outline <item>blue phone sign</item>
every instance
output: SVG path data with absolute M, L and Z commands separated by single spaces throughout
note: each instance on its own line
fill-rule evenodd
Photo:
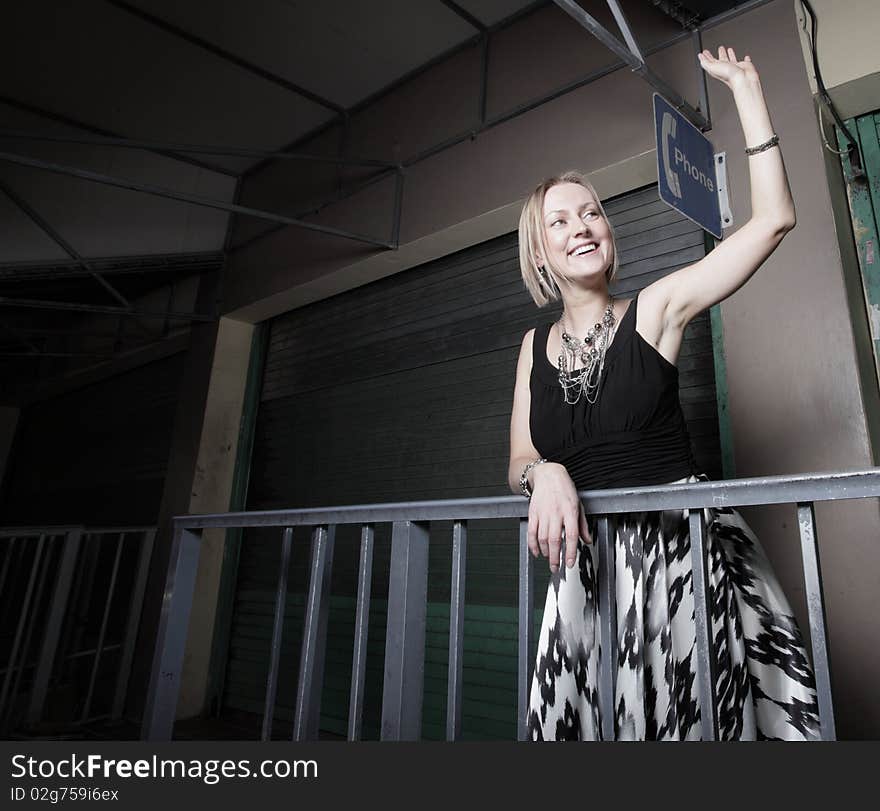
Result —
M 653 97 L 658 167 L 658 186 L 661 199 L 719 239 L 722 234 L 722 222 L 716 176 L 714 149 L 711 142 L 692 123 L 656 92 Z

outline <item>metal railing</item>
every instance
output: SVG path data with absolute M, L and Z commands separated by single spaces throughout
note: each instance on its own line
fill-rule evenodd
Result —
M 534 651 L 534 562 L 526 547 L 528 503 L 519 496 L 363 505 L 330 508 L 196 515 L 175 518 L 173 542 L 141 736 L 145 740 L 169 740 L 172 736 L 203 529 L 280 527 L 281 563 L 277 584 L 261 739 L 270 739 L 277 688 L 288 571 L 294 527 L 311 528 L 312 553 L 293 730 L 293 740 L 316 739 L 318 731 L 335 526 L 353 524 L 362 526 L 348 727 L 348 739 L 360 739 L 375 524 L 392 523 L 392 536 L 381 726 L 382 740 L 411 740 L 420 738 L 423 690 L 429 523 L 453 520 L 447 715 L 447 739 L 456 740 L 461 730 L 464 587 L 468 520 L 519 518 L 518 739 L 526 739 L 528 691 Z M 599 695 L 604 739 L 613 739 L 616 644 L 616 606 L 608 584 L 614 582 L 614 552 L 610 524 L 616 513 L 689 509 L 697 632 L 697 667 L 703 740 L 718 739 L 714 665 L 709 627 L 705 508 L 782 504 L 796 504 L 801 546 L 822 740 L 835 740 L 827 635 L 813 502 L 880 497 L 880 468 L 861 471 L 772 477 L 581 492 L 587 514 L 598 517 L 599 609 L 603 640 L 610 640 L 610 653 L 601 657 Z
M 66 680 L 64 671 L 83 659 L 89 661 L 87 687 L 75 690 L 76 718 L 66 725 L 77 726 L 100 719 L 120 719 L 123 714 L 150 560 L 156 532 L 155 527 L 125 527 L 44 526 L 0 528 L 0 598 L 4 607 L 4 625 L 14 632 L 8 641 L 8 654 L 0 671 L 0 732 L 5 734 L 18 726 L 30 731 L 40 726 L 51 690 Z M 117 657 L 112 698 L 106 712 L 91 713 L 103 656 L 112 652 Z M 111 606 L 128 603 L 125 618 L 118 633 L 110 634 Z M 85 614 L 97 616 L 100 611 L 100 621 L 94 640 L 86 640 L 81 627 Z M 105 593 L 98 593 L 95 581 L 100 566 L 109 571 Z M 121 595 L 117 587 L 124 575 L 129 591 Z M 29 692 L 19 700 L 22 686 Z M 123 563 L 124 550 L 130 553 Z

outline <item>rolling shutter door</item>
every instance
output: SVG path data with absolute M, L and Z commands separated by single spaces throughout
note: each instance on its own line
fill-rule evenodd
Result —
M 506 479 L 509 423 L 516 362 L 523 333 L 537 323 L 558 318 L 558 309 L 536 310 L 521 282 L 515 233 L 281 316 L 273 321 L 258 417 L 248 510 L 507 494 Z M 516 669 L 517 526 L 511 521 L 483 521 L 469 526 L 466 593 L 463 725 L 464 738 L 515 738 Z M 248 532 L 242 545 L 223 703 L 225 711 L 262 714 L 281 533 Z M 625 298 L 660 277 L 705 255 L 703 231 L 660 202 L 653 186 L 607 203 L 606 208 L 616 232 L 622 262 L 613 293 Z M 322 710 L 322 731 L 345 735 L 350 681 L 360 528 L 337 528 Z M 423 735 L 428 738 L 444 737 L 452 524 L 431 525 Z M 712 341 L 707 314 L 690 324 L 679 361 L 682 399 L 699 465 L 713 478 L 720 475 Z M 363 737 L 378 737 L 391 527 L 376 527 Z M 295 535 L 275 719 L 292 720 L 309 551 L 307 531 Z

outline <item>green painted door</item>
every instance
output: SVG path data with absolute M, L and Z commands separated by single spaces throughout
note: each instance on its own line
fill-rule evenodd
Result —
M 841 156 L 847 187 L 850 208 L 861 276 L 874 351 L 875 368 L 880 372 L 880 247 L 878 241 L 880 206 L 880 110 L 845 121 L 848 131 L 858 140 L 867 178 L 854 178 L 851 164 L 846 153 Z M 847 141 L 838 129 L 837 135 L 840 150 L 846 150 Z

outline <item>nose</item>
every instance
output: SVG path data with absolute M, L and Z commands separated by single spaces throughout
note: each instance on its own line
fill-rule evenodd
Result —
M 574 226 L 573 230 L 575 236 L 584 235 L 589 235 L 591 232 L 589 225 L 582 219 L 579 218 L 574 221 Z

